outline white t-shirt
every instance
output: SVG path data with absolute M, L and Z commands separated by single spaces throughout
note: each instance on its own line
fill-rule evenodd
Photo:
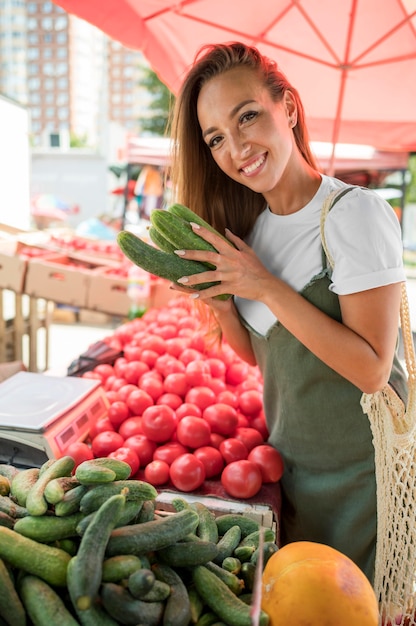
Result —
M 334 261 L 334 269 L 330 289 L 340 296 L 406 280 L 403 264 L 403 251 L 400 224 L 391 206 L 374 191 L 357 187 L 336 203 L 329 213 L 325 223 L 325 235 L 328 249 Z M 345 183 L 322 174 L 322 182 L 316 194 L 307 205 L 297 212 L 287 215 L 275 215 L 267 207 L 257 219 L 252 231 L 246 240 L 269 271 L 299 292 L 322 268 L 322 246 L 320 234 L 320 216 L 324 199 L 335 189 L 345 187 Z M 264 335 L 276 319 L 270 309 L 261 302 L 235 297 L 235 302 L 240 315 L 258 332 Z

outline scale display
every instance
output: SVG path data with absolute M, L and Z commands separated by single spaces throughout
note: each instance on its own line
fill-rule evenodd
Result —
M 50 458 L 58 458 L 64 455 L 65 451 L 72 442 L 84 440 L 88 435 L 91 424 L 107 414 L 109 404 L 99 380 L 75 377 L 57 377 L 28 372 L 19 372 L 0 384 L 0 462 L 28 466 L 41 464 Z

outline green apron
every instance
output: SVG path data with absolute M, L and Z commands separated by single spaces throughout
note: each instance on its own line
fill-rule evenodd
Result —
M 304 540 L 327 544 L 347 555 L 362 569 L 369 579 L 373 582 L 377 523 L 376 486 L 373 443 L 369 420 L 360 407 L 361 391 L 321 361 L 278 322 L 271 327 L 266 336 L 259 335 L 242 320 L 249 331 L 256 358 L 264 379 L 264 407 L 269 433 L 269 442 L 279 450 L 284 460 L 285 470 L 281 480 L 282 502 L 280 525 L 280 546 L 295 541 Z M 329 290 L 330 272 L 326 267 L 306 285 L 300 294 L 335 320 L 342 321 L 338 296 Z M 395 388 L 405 394 L 405 374 L 396 355 L 392 378 L 402 380 Z

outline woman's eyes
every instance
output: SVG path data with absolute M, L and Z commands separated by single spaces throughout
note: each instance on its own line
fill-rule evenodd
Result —
M 252 121 L 256 116 L 257 118 L 258 112 L 256 111 L 247 111 L 240 116 L 239 121 L 240 124 L 244 124 L 244 123 Z
M 215 148 L 221 140 L 223 138 L 220 136 L 215 136 L 210 139 L 208 143 L 209 148 Z
M 242 114 L 238 119 L 238 124 L 239 126 L 243 125 L 252 121 L 259 115 L 259 111 L 247 111 Z M 218 146 L 218 144 L 222 141 L 223 137 L 222 135 L 218 135 L 211 138 L 208 143 L 208 147 L 212 149 Z

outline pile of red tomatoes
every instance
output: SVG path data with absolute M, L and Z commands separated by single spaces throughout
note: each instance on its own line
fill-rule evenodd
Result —
M 87 458 L 109 456 L 121 459 L 130 464 L 133 477 L 143 479 L 156 486 L 169 485 L 180 491 L 189 492 L 198 489 L 207 480 L 218 480 L 227 494 L 238 499 L 250 498 L 258 493 L 263 484 L 277 482 L 283 473 L 283 462 L 278 451 L 266 443 L 268 434 L 263 412 L 261 377 L 257 367 L 250 366 L 239 358 L 227 344 L 207 341 L 207 334 L 194 303 L 185 298 L 170 301 L 163 309 L 150 309 L 143 317 L 121 325 L 106 341 L 124 354 L 111 365 L 102 363 L 84 375 L 100 379 L 109 402 L 108 415 L 92 425 L 89 442 L 73 444 L 68 451 L 78 463 Z

